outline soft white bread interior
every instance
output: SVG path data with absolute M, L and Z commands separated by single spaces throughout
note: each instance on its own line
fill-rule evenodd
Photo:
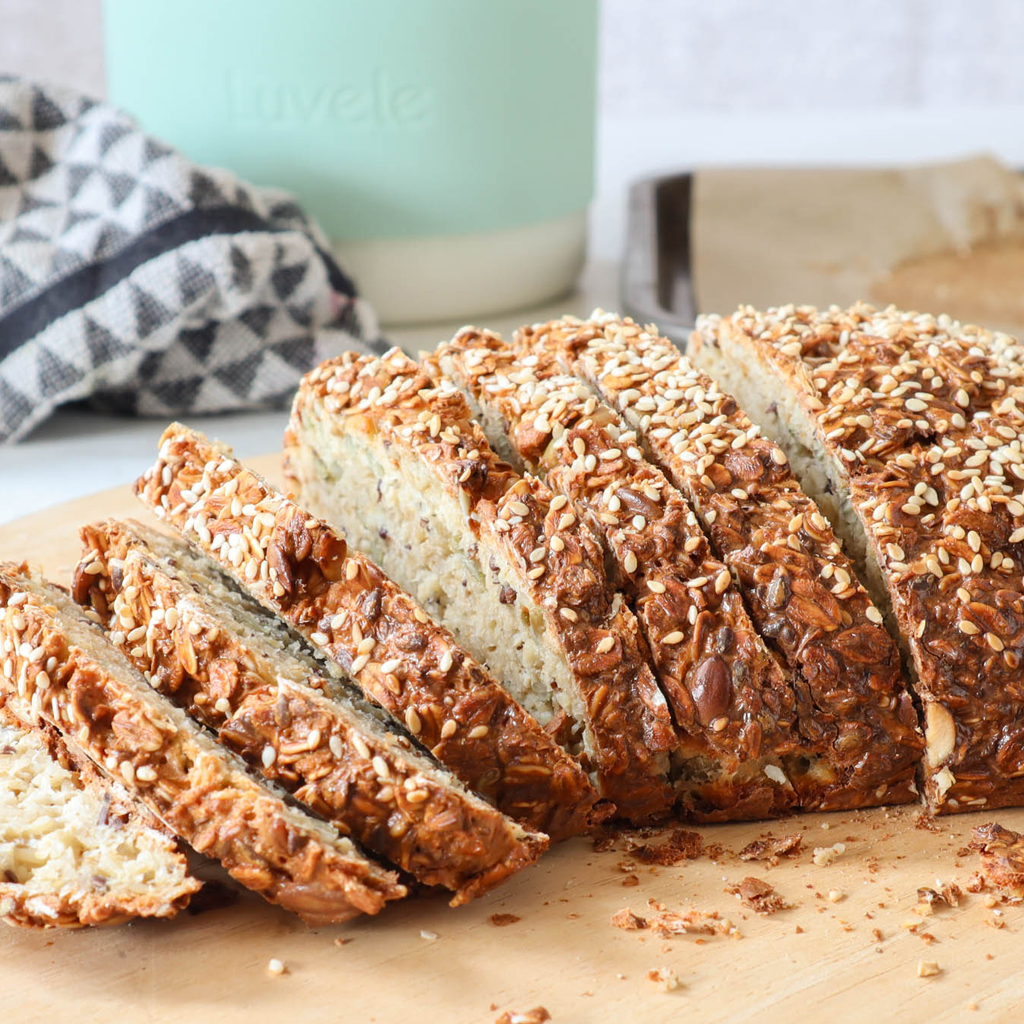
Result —
M 86 767 L 78 768 L 59 739 L 49 730 L 29 727 L 12 719 L 0 723 L 0 918 L 11 924 L 44 928 L 112 924 L 138 916 L 170 917 L 183 907 L 201 884 L 188 874 L 186 860 L 171 837 L 115 783 L 101 784 L 96 774 Z

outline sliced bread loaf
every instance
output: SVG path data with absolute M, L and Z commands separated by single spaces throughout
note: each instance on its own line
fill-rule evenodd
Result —
M 1021 661 L 1024 656 L 1024 419 L 1021 401 L 1024 368 L 1015 339 L 943 318 L 859 305 L 847 310 L 790 306 L 761 313 L 745 307 L 729 318 L 703 318 L 690 347 L 695 358 L 721 376 L 788 452 L 807 488 L 828 508 L 860 563 L 876 600 L 904 645 L 925 716 L 925 794 L 933 810 L 944 812 L 1024 803 L 1024 696 Z M 760 397 L 770 390 L 782 396 L 772 407 Z
M 211 561 L 182 542 L 137 523 L 109 520 L 82 529 L 86 549 L 75 573 L 74 597 L 96 609 L 109 627 L 109 636 L 157 688 L 218 734 L 222 742 L 351 837 L 426 883 L 455 890 L 453 906 L 479 895 L 537 859 L 548 843 L 546 836 L 530 833 L 472 792 L 417 747 L 407 735 L 386 728 L 387 717 L 350 686 L 327 675 L 303 641 L 236 588 Z
M 159 518 L 179 530 L 194 548 L 209 556 L 246 593 L 280 617 L 308 642 L 326 672 L 354 682 L 367 697 L 391 714 L 461 780 L 527 826 L 559 839 L 580 832 L 590 824 L 597 795 L 578 763 L 439 626 L 373 562 L 348 546 L 337 532 L 234 460 L 229 450 L 176 423 L 163 434 L 158 462 L 136 485 L 137 493 Z
M 733 399 L 654 331 L 608 314 L 596 314 L 589 322 L 570 318 L 521 330 L 515 340 L 521 352 L 547 351 L 588 384 L 636 430 L 645 451 L 689 501 L 706 530 L 716 554 L 731 568 L 757 629 L 790 674 L 797 700 L 797 726 L 807 749 L 821 756 L 794 762 L 790 774 L 796 788 L 822 795 L 809 805 L 834 808 L 910 801 L 916 798 L 915 767 L 922 745 L 914 705 L 903 679 L 897 647 L 883 626 L 883 615 L 864 589 L 825 516 L 797 482 L 784 451 L 761 435 Z M 802 784 L 796 776 L 801 765 L 809 777 Z
M 615 580 L 629 596 L 682 736 L 673 754 L 673 772 L 683 814 L 702 820 L 768 816 L 790 810 L 796 797 L 781 762 L 800 742 L 792 730 L 796 703 L 784 675 L 751 624 L 725 565 L 713 558 L 703 532 L 681 494 L 642 455 L 633 432 L 577 378 L 562 373 L 552 357 L 542 354 L 520 355 L 491 332 L 465 328 L 425 363 L 429 369 L 460 387 L 493 446 L 519 467 L 543 475 L 556 492 L 566 495 L 605 544 Z
M 86 761 L 76 763 L 54 729 L 41 724 L 29 726 L 6 712 L 0 712 L 0 917 L 9 924 L 41 928 L 116 924 L 137 917 L 171 917 L 186 905 L 201 884 L 189 875 L 185 858 L 161 824 L 133 800 L 119 783 L 101 779 Z M 0 622 L 10 612 L 0 607 Z
M 0 563 L 0 636 L 7 654 L 0 683 L 7 709 L 24 722 L 42 721 L 59 730 L 73 752 L 87 756 L 106 776 L 120 780 L 150 811 L 199 852 L 218 859 L 238 881 L 314 925 L 341 921 L 360 913 L 378 913 L 386 902 L 407 894 L 397 877 L 366 857 L 331 826 L 286 803 L 282 795 L 255 780 L 239 759 L 153 688 L 67 593 L 23 566 Z
M 350 354 L 324 364 L 305 378 L 295 400 L 286 446 L 291 485 L 306 505 L 332 522 L 413 594 L 539 721 L 548 726 L 591 768 L 600 790 L 626 819 L 644 821 L 665 813 L 672 803 L 668 752 L 676 746 L 675 731 L 663 696 L 646 662 L 635 618 L 606 578 L 600 545 L 564 496 L 557 497 L 535 477 L 521 477 L 493 452 L 457 388 L 436 385 L 416 362 L 396 349 L 379 359 Z

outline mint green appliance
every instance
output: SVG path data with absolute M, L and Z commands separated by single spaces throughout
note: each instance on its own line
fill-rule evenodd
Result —
M 254 182 L 292 190 L 327 231 L 341 259 L 387 322 L 466 317 L 535 303 L 568 289 L 578 272 L 584 255 L 586 214 L 593 178 L 597 0 L 104 0 L 109 97 L 137 116 L 145 127 L 201 162 L 229 167 Z

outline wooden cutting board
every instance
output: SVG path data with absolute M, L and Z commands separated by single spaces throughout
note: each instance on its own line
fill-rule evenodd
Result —
M 1020 1020 L 1024 1007 L 1024 908 L 1008 907 L 997 917 L 978 895 L 922 920 L 913 913 L 918 887 L 968 878 L 977 865 L 975 854 L 958 855 L 974 826 L 993 819 L 1024 832 L 1024 809 L 940 819 L 932 832 L 921 829 L 918 808 L 806 816 L 778 822 L 700 828 L 706 844 L 721 844 L 724 852 L 661 868 L 633 861 L 621 841 L 616 849 L 598 853 L 588 839 L 564 843 L 504 887 L 473 904 L 452 911 L 442 896 L 422 896 L 391 905 L 379 916 L 316 931 L 248 893 L 231 905 L 167 921 L 64 933 L 0 929 L 0 1021 L 181 1022 L 439 1021 L 448 1024 L 492 1023 L 503 1011 L 545 1006 L 555 1023 L 692 1020 L 881 1021 Z M 53 578 L 66 584 L 78 551 L 77 526 L 104 515 L 145 515 L 126 485 L 0 527 L 0 558 L 38 561 Z M 695 908 L 729 917 L 742 937 L 659 937 L 651 931 L 625 931 L 611 926 L 611 916 L 624 907 L 650 917 L 649 899 L 672 911 Z M 803 833 L 803 851 L 775 867 L 738 860 L 739 849 L 766 833 Z M 751 875 L 769 881 L 793 907 L 762 918 L 723 890 Z M 830 866 L 813 865 L 812 850 L 844 842 L 847 851 Z M 658 968 L 674 970 L 682 986 L 668 993 L 647 975 Z M 276 455 L 252 461 L 272 478 L 278 471 Z M 919 979 L 918 961 L 936 962 L 942 973 Z M 271 957 L 284 961 L 288 973 L 272 977 L 266 968 Z M 502 926 L 491 921 L 497 913 L 518 918 Z

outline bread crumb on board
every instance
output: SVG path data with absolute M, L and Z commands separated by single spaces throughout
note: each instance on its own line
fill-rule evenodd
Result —
M 509 913 L 496 913 L 491 915 L 489 919 L 492 924 L 497 927 L 504 927 L 521 921 L 521 917 L 517 915 Z
M 759 914 L 770 915 L 782 910 L 792 908 L 791 904 L 775 891 L 773 886 L 763 880 L 749 875 L 736 885 L 727 886 L 725 891 L 735 895 L 746 905 Z
M 538 1006 L 524 1012 L 507 1011 L 498 1018 L 494 1024 L 542 1024 L 552 1019 L 548 1010 L 542 1006 Z
M 430 941 L 436 940 L 439 936 L 437 932 L 425 929 L 420 929 L 420 937 L 425 940 Z
M 741 860 L 748 861 L 763 861 L 772 866 L 777 866 L 782 856 L 794 856 L 799 853 L 802 845 L 803 835 L 799 833 L 777 838 L 770 835 L 762 839 L 754 840 L 742 849 L 738 855 Z
M 942 973 L 942 970 L 936 962 L 932 961 L 928 961 L 920 960 L 917 966 L 917 976 L 920 978 L 936 976 Z
M 842 856 L 846 851 L 846 846 L 843 842 L 838 842 L 829 847 L 818 847 L 814 848 L 812 857 L 813 863 L 817 866 L 828 866 Z
M 268 963 L 267 968 L 270 975 L 275 976 L 280 976 L 287 972 L 287 968 L 283 961 L 277 958 L 271 958 Z
M 986 882 L 1005 896 L 1013 898 L 1024 898 L 1024 835 L 1006 828 L 993 821 L 972 829 L 972 840 L 967 849 L 978 852 L 981 861 L 982 875 L 982 887 Z
M 648 979 L 656 983 L 665 992 L 671 992 L 684 986 L 673 969 L 669 968 L 657 968 L 649 971 L 647 975 Z

